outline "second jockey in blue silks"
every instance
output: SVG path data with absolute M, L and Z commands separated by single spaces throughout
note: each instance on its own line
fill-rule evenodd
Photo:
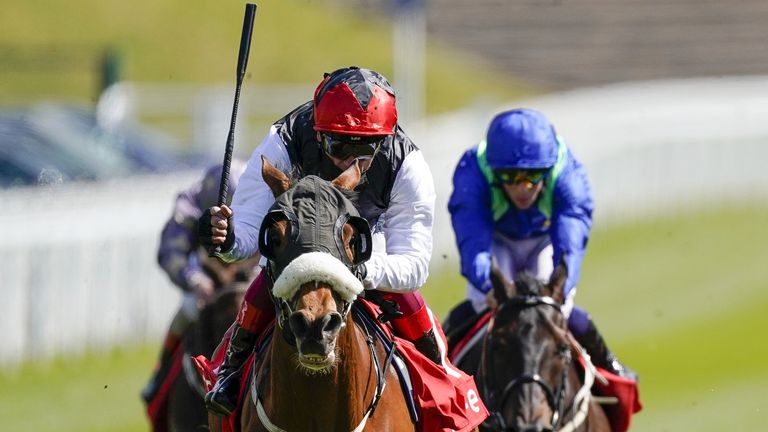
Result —
M 490 124 L 486 139 L 463 154 L 454 173 L 453 183 L 454 189 L 448 204 L 461 260 L 461 273 L 469 281 L 467 300 L 452 311 L 445 327 L 447 332 L 486 309 L 488 294 L 491 290 L 491 257 L 495 258 L 502 272 L 511 281 L 518 272 L 526 271 L 543 280 L 548 280 L 556 263 L 564 260 L 568 271 L 563 312 L 568 319 L 569 329 L 591 356 L 594 364 L 618 375 L 637 380 L 637 375 L 623 365 L 609 349 L 587 312 L 573 303 L 592 223 L 593 200 L 585 169 L 572 153 L 544 115 L 530 109 L 516 109 L 498 114 Z

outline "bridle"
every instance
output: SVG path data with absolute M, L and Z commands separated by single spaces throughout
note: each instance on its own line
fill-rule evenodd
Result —
M 363 331 L 373 364 L 373 369 L 376 374 L 376 382 L 375 393 L 358 426 L 354 428 L 351 432 L 362 432 L 365 428 L 367 421 L 374 412 L 383 394 L 386 384 L 386 374 L 393 360 L 395 350 L 394 343 L 387 351 L 387 355 L 382 363 L 375 349 L 375 339 L 368 327 L 372 325 L 369 318 L 356 307 L 354 315 L 359 319 L 359 326 Z M 276 306 L 277 318 L 277 326 L 282 329 L 283 336 L 289 344 L 295 345 L 295 339 L 287 322 L 288 317 L 292 314 L 298 298 L 298 293 L 290 302 L 274 295 L 269 291 Z M 251 397 L 256 406 L 257 415 L 262 425 L 270 432 L 288 432 L 274 424 L 269 418 L 259 398 L 256 371 L 255 367 L 251 373 Z M 337 305 L 337 312 L 342 316 L 342 327 L 346 327 L 347 317 L 352 310 L 353 302 L 344 301 L 334 290 L 333 295 Z M 271 267 L 267 265 L 267 277 L 274 281 L 272 271 L 268 271 Z
M 551 429 L 544 429 L 550 431 L 555 431 L 564 417 L 565 411 L 563 407 L 567 380 L 572 358 L 570 346 L 566 344 L 562 354 L 565 358 L 565 363 L 560 381 L 554 387 L 547 384 L 538 373 L 528 373 L 520 375 L 505 385 L 504 389 L 498 395 L 488 383 L 488 377 L 494 375 L 490 359 L 492 347 L 490 341 L 495 320 L 491 320 L 485 337 L 483 341 L 479 375 L 486 405 L 492 413 L 483 425 L 493 430 L 504 431 L 516 431 L 515 425 L 507 425 L 502 414 L 503 409 L 512 393 L 527 384 L 539 385 L 545 394 L 547 402 L 552 410 Z M 509 298 L 500 304 L 496 312 L 498 315 L 504 308 L 524 308 L 544 306 L 553 308 L 562 315 L 560 304 L 550 297 L 525 295 L 519 295 Z M 558 338 L 565 340 L 566 329 L 558 327 L 550 319 L 544 319 L 553 334 Z

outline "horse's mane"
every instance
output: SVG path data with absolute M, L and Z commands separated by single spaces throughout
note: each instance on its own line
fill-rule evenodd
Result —
M 514 281 L 516 289 L 518 295 L 541 296 L 544 283 L 528 272 L 526 271 L 518 274 Z

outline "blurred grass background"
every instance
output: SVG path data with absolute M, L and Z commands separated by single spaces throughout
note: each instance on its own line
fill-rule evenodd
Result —
M 765 269 L 764 245 L 768 242 L 768 232 L 754 221 L 768 221 L 768 206 L 746 206 L 645 221 L 640 223 L 596 229 L 585 264 L 577 302 L 590 311 L 616 353 L 641 374 L 641 397 L 645 409 L 635 417 L 633 431 L 762 431 L 764 405 L 768 397 L 768 343 L 753 330 L 768 328 L 768 293 L 764 279 Z M 5 431 L 92 432 L 140 432 L 148 428 L 138 394 L 154 364 L 157 346 L 126 348 L 80 360 L 62 360 L 46 365 L 27 365 L 15 374 L 0 374 L 0 416 Z M 432 307 L 441 317 L 463 297 L 464 285 L 456 266 L 446 266 L 433 273 L 423 292 Z
M 640 373 L 644 410 L 635 418 L 633 431 L 681 431 L 761 430 L 768 393 L 768 345 L 756 329 L 768 328 L 766 279 L 768 206 L 757 205 L 717 209 L 605 228 L 598 221 L 584 265 L 577 301 L 590 311 L 616 353 Z M 5 2 L 0 17 L 0 100 L 5 106 L 52 98 L 94 103 L 98 84 L 97 64 L 108 48 L 120 52 L 125 80 L 168 83 L 233 84 L 243 2 L 74 0 L 69 2 Z M 3 431 L 97 432 L 137 432 L 149 429 L 137 394 L 151 372 L 160 343 L 151 346 L 125 347 L 107 354 L 92 354 L 80 359 L 61 359 L 48 364 L 25 364 L 18 371 L 0 373 L 0 417 Z M 391 37 L 389 23 L 379 17 L 357 15 L 324 2 L 292 0 L 260 0 L 246 85 L 265 83 L 317 83 L 323 71 L 356 63 L 392 75 Z M 476 57 L 430 43 L 427 66 L 427 112 L 445 112 L 483 98 L 491 102 L 516 99 L 539 90 L 497 72 Z M 435 270 L 423 292 L 440 317 L 464 297 L 464 285 L 455 262 Z
M 234 85 L 244 3 L 237 1 L 220 2 L 168 0 L 161 1 L 76 0 L 72 2 L 15 2 L 4 6 L 0 22 L 0 64 L 6 64 L 0 70 L 0 99 L 5 103 L 26 103 L 35 98 L 63 98 L 94 102 L 99 83 L 98 64 L 108 49 L 119 53 L 125 79 L 133 81 L 175 83 L 222 83 Z M 291 0 L 265 0 L 258 3 L 245 86 L 262 83 L 319 83 L 324 72 L 351 65 L 371 68 L 393 78 L 391 25 L 385 17 L 368 14 L 362 16 L 331 2 Z M 534 92 L 530 87 L 496 71 L 479 58 L 431 43 L 428 47 L 426 69 L 427 110 L 431 113 L 456 109 L 481 98 L 498 102 Z M 44 58 L 31 58 L 34 53 L 42 54 Z

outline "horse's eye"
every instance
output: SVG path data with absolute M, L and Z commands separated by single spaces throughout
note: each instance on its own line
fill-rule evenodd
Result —
M 357 235 L 353 233 L 350 238 L 348 244 L 350 248 L 350 249 L 354 250 L 354 247 L 357 241 Z

